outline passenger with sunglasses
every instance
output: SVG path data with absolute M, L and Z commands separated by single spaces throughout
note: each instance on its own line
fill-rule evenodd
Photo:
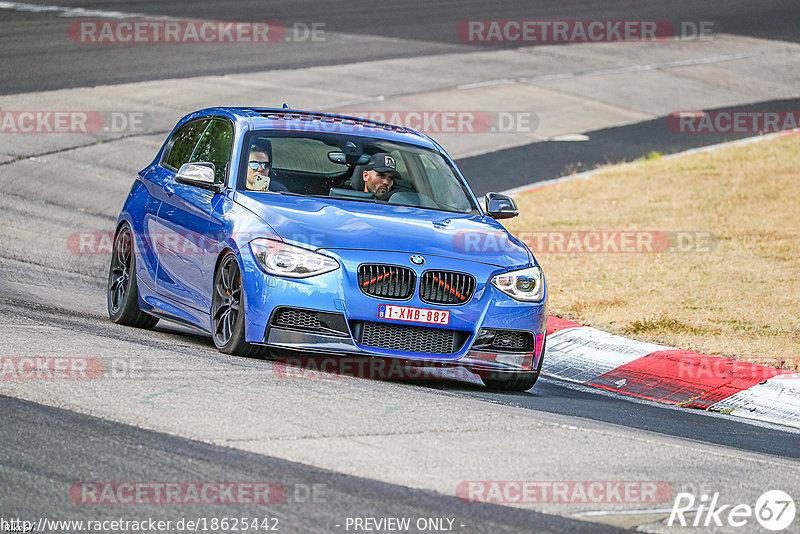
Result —
M 274 180 L 274 174 L 271 170 L 271 147 L 268 142 L 262 141 L 261 144 L 256 144 L 252 145 L 248 157 L 247 168 L 246 189 L 257 191 L 289 191 L 284 185 Z

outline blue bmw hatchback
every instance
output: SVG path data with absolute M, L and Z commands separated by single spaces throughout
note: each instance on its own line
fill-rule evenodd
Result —
M 178 123 L 151 164 L 137 175 L 118 220 L 108 282 L 108 312 L 115 323 L 151 329 L 160 318 L 191 325 L 211 335 L 216 346 L 224 353 L 252 355 L 279 349 L 319 354 L 374 356 L 467 367 L 493 389 L 526 390 L 533 386 L 541 369 L 545 347 L 546 291 L 543 273 L 529 249 L 495 220 L 518 215 L 512 198 L 489 192 L 482 207 L 444 149 L 426 135 L 403 127 L 344 116 L 279 109 L 249 108 L 211 108 L 189 114 Z

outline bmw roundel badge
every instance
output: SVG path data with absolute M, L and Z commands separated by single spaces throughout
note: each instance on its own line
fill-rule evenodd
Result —
M 410 257 L 410 261 L 415 265 L 421 265 L 425 263 L 425 259 L 420 255 L 413 255 Z

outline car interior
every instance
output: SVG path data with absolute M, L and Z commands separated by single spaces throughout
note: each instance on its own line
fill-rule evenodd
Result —
M 270 187 L 264 193 L 290 194 L 383 203 L 466 213 L 477 212 L 451 166 L 435 151 L 380 139 L 341 135 L 312 133 L 304 134 L 280 132 L 267 135 L 251 134 L 244 142 L 249 147 L 267 145 L 271 147 Z M 363 173 L 371 155 L 385 151 L 394 157 L 400 177 L 383 197 L 376 199 L 364 189 Z M 241 189 L 246 188 L 243 176 L 239 183 Z M 243 159 L 250 153 L 244 150 Z

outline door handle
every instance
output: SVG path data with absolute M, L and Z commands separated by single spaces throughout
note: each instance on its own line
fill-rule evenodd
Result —
M 170 183 L 166 183 L 163 188 L 167 196 L 172 196 L 175 192 L 174 185 Z

